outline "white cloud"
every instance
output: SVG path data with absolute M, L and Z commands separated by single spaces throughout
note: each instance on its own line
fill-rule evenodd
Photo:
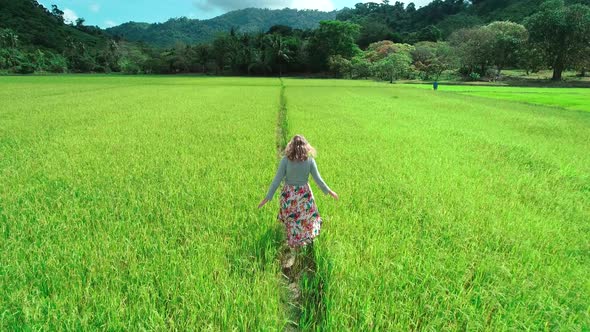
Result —
M 100 11 L 101 7 L 101 5 L 96 3 L 92 3 L 94 4 L 91 4 L 89 8 L 92 12 L 97 13 Z
M 322 11 L 331 11 L 335 9 L 334 5 L 331 0 L 294 0 L 296 1 L 292 1 L 292 5 L 290 6 L 291 8 L 302 9 L 316 9 Z
M 414 2 L 417 8 L 425 6 L 429 4 L 432 0 L 417 0 Z M 409 1 L 405 4 L 408 4 L 412 1 Z
M 335 9 L 334 5 L 331 0 L 194 0 L 193 4 L 198 8 L 205 11 L 209 11 L 219 9 L 227 11 L 252 7 L 259 8 L 280 9 L 284 8 L 307 9 L 315 9 L 325 11 L 330 11 Z
M 72 10 L 68 8 L 66 8 L 62 11 L 64 12 L 63 16 L 65 23 L 75 23 L 75 21 L 79 18 L 77 14 Z
M 106 27 L 113 27 L 117 25 L 117 23 L 111 20 L 106 20 L 104 23 Z

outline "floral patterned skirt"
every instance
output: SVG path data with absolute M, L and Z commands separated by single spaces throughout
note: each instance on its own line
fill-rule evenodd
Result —
M 284 185 L 281 193 L 280 202 L 280 210 L 278 214 L 278 218 L 284 225 L 286 229 L 287 242 L 291 248 L 304 246 L 311 243 L 315 237 L 319 235 L 322 221 L 317 208 L 312 191 L 308 183 L 302 186 L 288 185 Z

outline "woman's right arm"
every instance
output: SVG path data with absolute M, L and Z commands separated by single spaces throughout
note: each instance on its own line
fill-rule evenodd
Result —
M 277 172 L 270 186 L 266 196 L 265 199 L 269 201 L 271 200 L 274 195 L 275 192 L 279 186 L 286 174 L 287 158 L 283 157 L 280 162 L 279 165 Z

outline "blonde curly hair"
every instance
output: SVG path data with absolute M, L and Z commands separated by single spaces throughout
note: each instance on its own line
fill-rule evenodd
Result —
M 286 146 L 284 153 L 287 158 L 292 161 L 303 161 L 307 160 L 309 156 L 316 157 L 316 151 L 307 141 L 302 135 L 295 135 Z

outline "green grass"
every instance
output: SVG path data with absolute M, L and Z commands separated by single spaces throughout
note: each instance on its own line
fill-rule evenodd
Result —
M 0 331 L 25 329 L 38 330 L 165 330 L 255 330 L 261 326 L 280 330 L 285 319 L 275 261 L 277 233 L 270 227 L 273 213 L 268 211 L 261 215 L 255 208 L 255 203 L 266 186 L 267 174 L 274 172 L 276 111 L 279 104 L 279 83 L 275 80 L 166 78 L 35 77 L 1 79 L 0 144 Z
M 359 330 L 550 330 L 577 331 L 590 329 L 590 282 L 590 113 L 563 109 L 573 96 L 583 94 L 576 89 L 543 89 L 561 104 L 549 107 L 446 91 L 433 92 L 409 86 L 360 81 L 283 79 L 284 91 L 278 79 L 181 77 L 61 76 L 53 77 L 0 77 L 0 330 L 283 330 L 290 314 L 278 262 L 281 235 L 275 219 L 277 195 L 265 210 L 255 210 L 275 172 L 278 128 L 305 135 L 318 150 L 317 162 L 324 179 L 342 198 L 335 203 L 312 184 L 325 225 L 314 249 L 317 272 L 301 280 L 303 295 L 300 329 L 330 331 Z M 279 109 L 286 107 L 286 123 L 277 123 Z M 494 94 L 497 88 L 477 88 L 471 92 Z
M 445 85 L 443 84 L 439 86 L 439 91 L 447 91 L 472 96 L 506 100 L 532 104 L 558 107 L 570 110 L 575 110 L 590 111 L 590 89 L 586 88 L 540 88 L 518 87 L 503 87 L 481 86 L 457 85 Z M 415 87 L 432 90 L 432 85 L 407 85 Z
M 553 70 L 541 70 L 535 73 L 530 73 L 527 75 L 525 70 L 517 69 L 515 70 L 503 70 L 502 75 L 507 77 L 510 79 L 540 80 L 550 80 L 553 75 Z M 590 81 L 590 77 L 580 77 L 578 71 L 564 71 L 562 74 L 562 78 L 567 81 Z
M 320 211 L 326 219 L 316 254 L 320 270 L 314 279 L 324 283 L 321 305 L 311 306 L 311 311 L 325 307 L 317 326 L 324 331 L 362 330 L 556 330 L 573 331 L 590 328 L 588 312 L 590 289 L 587 277 L 590 273 L 589 245 L 590 193 L 590 114 L 472 97 L 451 93 L 437 93 L 401 86 L 366 89 L 340 87 L 319 89 L 292 85 L 287 81 L 288 118 L 291 134 L 302 133 L 319 149 L 318 165 L 329 185 L 341 195 L 341 202 L 334 202 L 323 196 L 318 198 Z

